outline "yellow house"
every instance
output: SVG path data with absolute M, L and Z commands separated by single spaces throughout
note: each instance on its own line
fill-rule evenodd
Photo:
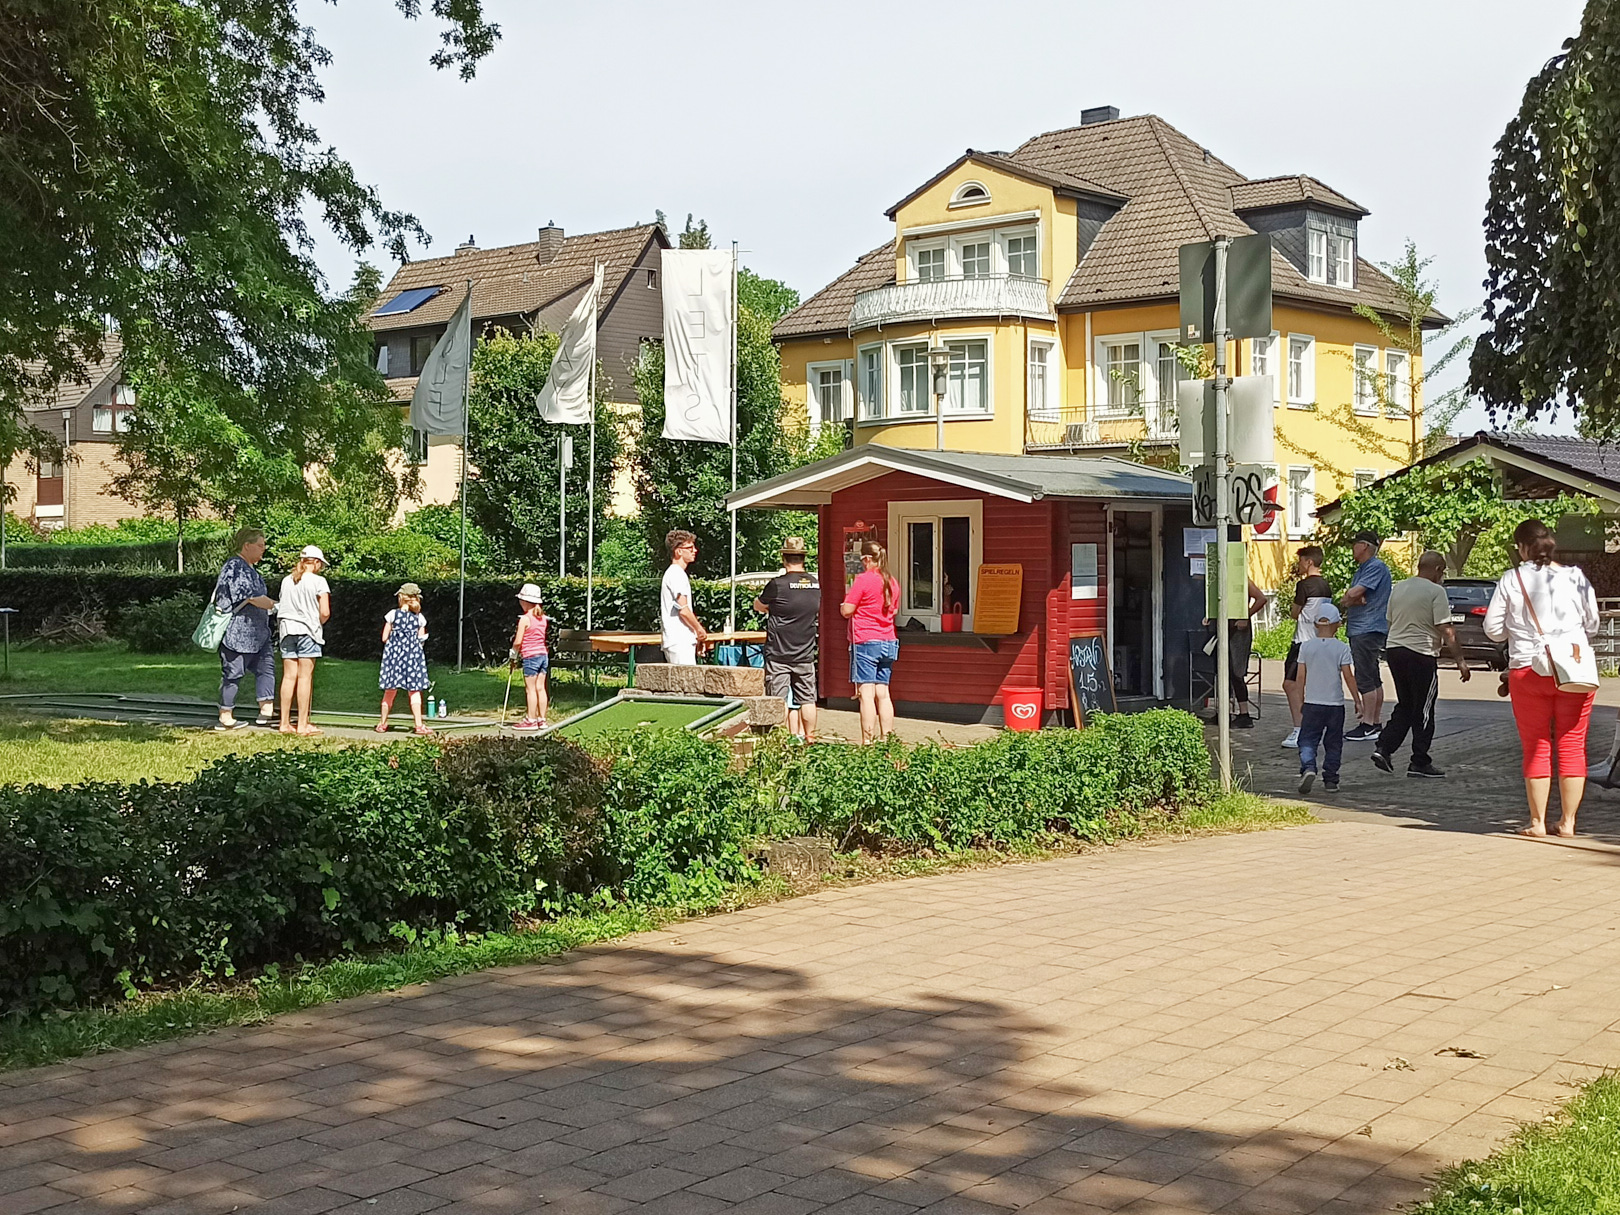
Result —
M 1180 244 L 1265 231 L 1273 238 L 1274 333 L 1228 347 L 1231 374 L 1270 374 L 1276 382 L 1276 468 L 1270 471 L 1281 511 L 1251 549 L 1253 574 L 1269 588 L 1281 582 L 1295 549 L 1315 528 L 1314 505 L 1394 470 L 1318 406 L 1351 405 L 1359 423 L 1390 444 L 1402 444 L 1421 427 L 1411 355 L 1387 345 L 1374 325 L 1352 311 L 1363 303 L 1394 319 L 1401 300 L 1391 280 L 1361 256 L 1359 225 L 1367 210 L 1307 175 L 1251 181 L 1155 115 L 1121 119 L 1111 106 L 1083 112 L 1081 126 L 1035 136 L 1010 153 L 969 151 L 888 209 L 895 237 L 784 317 L 776 327 L 785 397 L 803 409 L 812 432 L 827 424 L 850 425 L 854 443 L 992 453 L 1115 454 L 1173 465 L 1177 433 L 1175 383 L 1190 374 L 1177 357 Z M 942 346 L 951 354 L 941 417 L 927 369 L 929 348 Z M 1430 313 L 1425 328 L 1442 326 L 1446 318 Z

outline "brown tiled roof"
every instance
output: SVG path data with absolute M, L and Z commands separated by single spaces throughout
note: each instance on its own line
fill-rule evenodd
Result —
M 1230 187 L 1232 206 L 1235 212 L 1273 207 L 1313 203 L 1364 217 L 1370 213 L 1357 203 L 1313 177 L 1305 174 L 1244 181 Z
M 107 334 L 102 341 L 102 358 L 85 363 L 83 378 L 60 380 L 53 388 L 25 399 L 23 407 L 27 411 L 73 408 L 112 379 L 122 375 L 123 364 L 121 339 L 113 334 Z M 31 362 L 24 365 L 26 374 L 38 378 L 44 371 L 44 363 Z
M 1174 297 L 1179 293 L 1178 247 L 1184 243 L 1211 239 L 1217 235 L 1244 236 L 1254 231 L 1233 212 L 1232 188 L 1248 183 L 1244 176 L 1154 114 L 1050 132 L 1030 139 L 1011 154 L 1014 159 L 1046 170 L 1080 175 L 1130 199 L 1104 226 L 1057 301 L 1060 308 L 1081 309 L 1108 303 Z M 1345 308 L 1364 303 L 1384 311 L 1398 311 L 1399 299 L 1393 283 L 1366 259 L 1358 259 L 1358 288 L 1354 290 L 1311 282 L 1281 254 L 1273 252 L 1273 289 L 1276 297 Z M 1428 318 L 1438 325 L 1447 319 L 1432 310 Z
M 976 151 L 970 148 L 962 156 L 916 188 L 884 213 L 891 220 L 898 210 L 966 162 L 973 162 L 1047 185 L 1059 193 L 1082 195 L 1106 200 L 1123 201 L 1108 188 L 1069 173 L 1044 169 L 1038 166 L 1021 163 L 1004 153 Z
M 404 290 L 434 286 L 447 287 L 444 292 L 408 313 L 378 317 L 368 314 L 365 321 L 373 330 L 386 331 L 447 323 L 464 297 L 466 279 L 473 279 L 473 320 L 533 313 L 567 297 L 591 279 L 597 261 L 605 263 L 604 302 L 612 299 L 650 240 L 668 244 L 657 225 L 640 226 L 565 237 L 555 259 L 543 266 L 535 262 L 538 241 L 491 249 L 469 250 L 445 257 L 413 261 L 398 269 L 379 298 L 378 307 Z
M 891 241 L 863 255 L 852 268 L 783 316 L 772 329 L 773 340 L 829 333 L 847 332 L 850 312 L 857 293 L 895 282 L 895 244 Z

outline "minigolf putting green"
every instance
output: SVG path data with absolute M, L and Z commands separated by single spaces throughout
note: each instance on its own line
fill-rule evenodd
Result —
M 678 729 L 702 733 L 707 733 L 736 718 L 746 707 L 740 700 L 653 694 L 627 691 L 562 721 L 546 733 L 569 738 L 583 738 L 613 732 L 640 729 Z

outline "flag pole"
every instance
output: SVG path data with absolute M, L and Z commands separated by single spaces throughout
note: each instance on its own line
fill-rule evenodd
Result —
M 473 282 L 469 277 L 466 282 L 469 305 L 469 342 L 464 365 L 462 399 L 463 425 L 461 467 L 461 511 L 458 610 L 457 672 L 462 672 L 464 663 L 465 586 L 466 578 L 467 488 L 469 463 L 470 405 L 469 399 L 471 350 L 470 335 L 470 299 Z
M 598 297 L 591 321 L 591 346 L 588 386 L 590 415 L 588 471 L 587 566 L 587 602 L 586 630 L 589 634 L 594 628 L 594 577 L 595 471 L 597 424 L 597 413 L 595 397 L 596 337 L 596 313 L 600 302 Z
M 566 566 L 566 478 L 568 469 L 567 458 L 567 448 L 571 438 L 567 434 L 559 435 L 559 551 L 558 578 L 564 577 Z
M 737 290 L 738 276 L 738 243 L 732 240 L 732 283 L 733 321 L 731 333 L 730 385 L 731 492 L 734 496 L 737 490 L 738 470 L 738 384 L 737 365 L 739 306 Z M 730 614 L 728 620 L 728 628 L 735 631 L 737 616 L 737 510 L 733 505 L 730 510 Z

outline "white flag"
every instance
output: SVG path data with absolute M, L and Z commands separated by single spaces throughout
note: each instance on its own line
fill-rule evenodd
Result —
M 471 289 L 454 314 L 445 333 L 435 345 L 424 365 L 413 393 L 410 415 L 410 426 L 426 435 L 430 444 L 460 443 L 466 431 L 466 390 L 472 348 L 470 314 Z
M 731 444 L 730 387 L 732 352 L 736 313 L 733 285 L 733 256 L 731 252 L 711 250 L 664 250 L 662 254 L 665 349 L 665 438 Z
M 576 424 L 590 422 L 592 415 L 590 392 L 591 374 L 596 358 L 597 310 L 604 279 L 604 267 L 598 263 L 591 283 L 563 326 L 558 349 L 551 364 L 547 379 L 536 400 L 541 416 L 546 422 Z

